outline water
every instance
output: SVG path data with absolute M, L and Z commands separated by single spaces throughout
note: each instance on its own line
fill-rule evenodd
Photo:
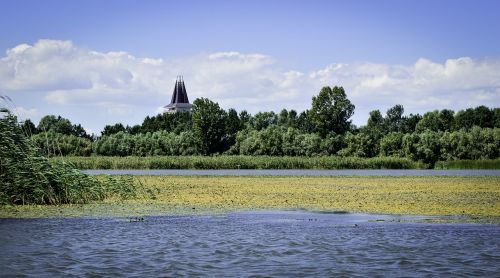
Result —
M 175 176 L 192 175 L 230 176 L 500 176 L 500 170 L 391 170 L 387 169 L 379 170 L 309 170 L 305 169 L 289 170 L 256 170 L 252 169 L 230 170 L 184 170 L 167 169 L 163 170 L 84 170 L 83 172 L 93 175 L 105 174 L 116 175 L 171 175 Z
M 500 225 L 460 224 L 436 224 L 397 222 L 398 216 L 351 214 L 326 214 L 278 211 L 236 213 L 219 216 L 146 217 L 144 222 L 131 222 L 127 219 L 112 218 L 90 219 L 81 218 L 69 219 L 0 219 L 0 276 L 70 277 L 75 276 L 122 276 L 145 277 L 208 276 L 215 277 L 264 275 L 269 276 L 308 276 L 312 277 L 337 276 L 454 276 L 476 276 L 497 277 L 500 272 Z

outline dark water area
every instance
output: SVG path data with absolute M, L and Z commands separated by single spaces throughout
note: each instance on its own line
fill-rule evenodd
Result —
M 100 277 L 151 277 L 204 276 L 218 277 L 259 275 L 284 277 L 297 276 L 321 277 L 330 276 L 378 276 L 382 277 L 407 276 L 474 276 L 497 277 L 500 272 L 500 225 L 462 224 L 436 224 L 412 222 L 398 222 L 402 219 L 397 216 L 354 214 L 323 214 L 319 213 L 278 211 L 274 212 L 246 212 L 215 216 L 179 216 L 145 217 L 144 221 L 132 222 L 125 218 L 0 219 L 0 276 L 67 277 L 77 276 Z
M 173 176 L 189 176 L 193 175 L 206 176 L 206 175 L 213 176 L 500 176 L 500 170 L 392 170 L 388 169 L 380 170 L 309 170 L 305 169 L 289 170 L 257 170 L 253 169 L 227 170 L 187 170 L 165 169 L 163 170 L 83 170 L 83 172 L 92 175 L 108 174 L 111 175 L 150 175 Z

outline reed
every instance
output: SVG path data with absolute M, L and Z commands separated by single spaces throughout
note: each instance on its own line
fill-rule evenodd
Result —
M 406 158 L 384 157 L 367 158 L 349 157 L 335 157 L 331 156 L 317 157 L 288 157 L 266 156 L 162 156 L 140 157 L 131 156 L 126 157 L 91 156 L 93 157 L 59 157 L 51 158 L 51 161 L 58 162 L 67 162 L 71 163 L 80 169 L 410 169 L 423 168 L 426 166 Z
M 70 163 L 63 161 L 50 161 L 40 154 L 40 150 L 28 138 L 14 116 L 7 109 L 1 108 L 0 114 L 0 204 L 52 204 L 85 203 L 96 200 L 101 200 L 112 195 L 117 194 L 123 197 L 134 195 L 134 186 L 132 180 L 128 177 L 93 177 L 82 173 Z
M 436 169 L 460 169 L 458 170 L 465 169 L 500 169 L 500 159 L 483 159 L 481 160 L 461 160 L 441 161 L 437 162 L 435 166 Z

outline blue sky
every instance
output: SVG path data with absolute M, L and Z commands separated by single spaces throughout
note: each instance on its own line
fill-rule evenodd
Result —
M 184 74 L 190 99 L 203 96 L 218 102 L 225 108 L 246 109 L 253 113 L 260 110 L 307 109 L 311 98 L 324 85 L 343 85 L 356 107 L 354 122 L 359 125 L 364 124 L 370 109 L 385 109 L 402 102 L 409 114 L 445 108 L 459 109 L 484 104 L 493 107 L 500 106 L 500 1 L 272 1 L 0 1 L 0 51 L 0 91 L 14 99 L 20 115 L 37 120 L 45 114 L 60 114 L 94 132 L 99 132 L 105 124 L 120 122 L 127 124 L 138 124 L 145 116 L 154 114 L 169 101 L 176 74 Z

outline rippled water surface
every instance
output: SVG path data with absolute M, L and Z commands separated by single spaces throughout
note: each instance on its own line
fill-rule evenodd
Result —
M 67 219 L 0 219 L 0 276 L 28 275 L 37 277 L 78 276 L 126 276 L 147 277 L 170 276 L 244 276 L 257 275 L 280 276 L 336 276 L 340 275 L 357 276 L 482 276 L 497 277 L 500 272 L 500 225 L 459 224 L 434 224 L 401 222 L 394 216 L 351 214 L 325 214 L 302 212 L 247 212 L 218 216 L 146 217 L 143 222 L 131 222 L 127 219 L 115 218 L 87 219 L 83 218 Z

